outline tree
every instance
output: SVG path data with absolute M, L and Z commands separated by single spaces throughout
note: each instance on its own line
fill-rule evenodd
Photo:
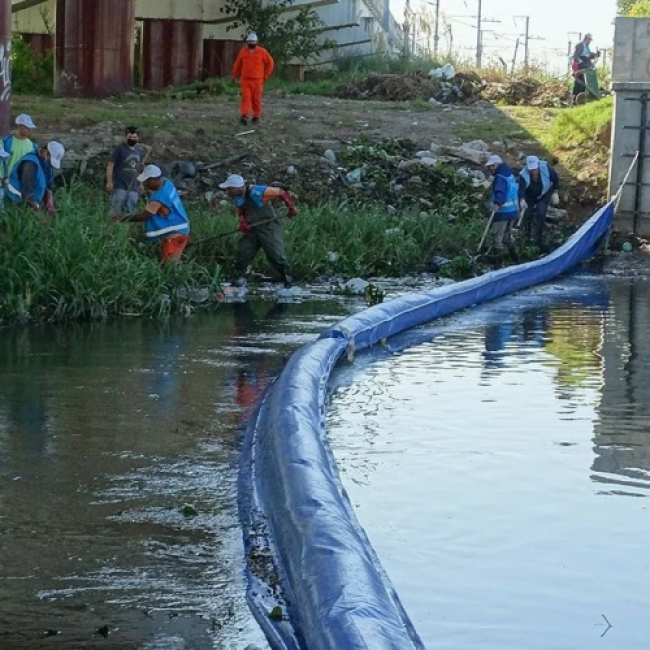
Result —
M 650 16 L 650 0 L 618 0 L 618 5 L 619 13 L 622 15 L 634 17 L 639 17 Z
M 316 12 L 309 6 L 299 7 L 294 12 L 290 9 L 296 0 L 226 0 L 221 12 L 234 17 L 234 21 L 228 26 L 227 32 L 244 27 L 258 35 L 260 42 L 273 56 L 279 64 L 287 63 L 292 58 L 303 60 L 316 57 L 323 51 L 332 45 L 327 41 L 319 42 L 318 37 L 322 33 L 324 24 Z M 288 11 L 292 14 L 288 19 L 283 17 Z
M 628 15 L 632 17 L 645 17 L 650 16 L 650 0 L 639 0 L 633 4 L 629 11 Z

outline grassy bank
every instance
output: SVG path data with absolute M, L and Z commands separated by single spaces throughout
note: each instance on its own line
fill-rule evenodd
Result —
M 4 243 L 0 257 L 0 326 L 50 321 L 83 320 L 131 316 L 158 317 L 189 310 L 196 288 L 207 288 L 206 298 L 218 289 L 222 275 L 232 272 L 239 235 L 234 234 L 190 246 L 182 264 L 160 268 L 157 248 L 146 243 L 141 226 L 112 223 L 106 215 L 106 199 L 89 187 L 77 184 L 70 190 L 57 191 L 58 215 L 43 225 L 32 211 L 10 208 L 0 215 L 0 232 Z M 452 216 L 453 197 L 426 212 L 408 206 L 394 214 L 375 203 L 345 202 L 302 207 L 300 217 L 290 221 L 283 218 L 288 252 L 295 276 L 300 282 L 334 276 L 400 276 L 409 272 L 426 270 L 433 255 L 455 258 L 443 271 L 448 277 L 465 277 L 469 271 L 466 252 L 476 247 L 484 222 L 476 208 Z M 204 203 L 188 203 L 194 243 L 212 238 L 238 227 L 230 205 L 212 209 Z M 263 273 L 271 273 L 263 254 L 258 257 L 253 270 Z
M 31 210 L 10 209 L 0 214 L 0 235 L 4 242 L 0 254 L 0 325 L 49 321 L 99 319 L 109 317 L 134 316 L 160 316 L 184 310 L 188 305 L 188 288 L 199 286 L 217 286 L 220 269 L 215 267 L 209 269 L 195 262 L 161 269 L 158 260 L 148 253 L 148 248 L 135 242 L 131 237 L 138 231 L 111 222 L 91 191 L 78 185 L 71 193 L 60 191 L 57 198 L 60 206 L 59 216 L 43 226 Z

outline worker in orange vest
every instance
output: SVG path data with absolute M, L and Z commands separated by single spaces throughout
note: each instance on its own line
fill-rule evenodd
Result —
M 252 106 L 252 123 L 258 123 L 261 113 L 263 85 L 271 77 L 275 65 L 273 59 L 267 50 L 258 45 L 258 37 L 254 32 L 247 36 L 247 45 L 240 51 L 234 64 L 232 75 L 234 79 L 240 78 L 241 96 L 240 112 L 242 125 L 247 125 Z

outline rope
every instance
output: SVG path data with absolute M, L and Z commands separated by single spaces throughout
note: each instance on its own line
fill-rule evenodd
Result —
M 640 155 L 640 151 L 637 151 L 633 160 L 617 192 L 612 199 L 615 201 L 615 211 L 617 211 L 621 200 L 623 191 L 635 166 L 639 159 Z

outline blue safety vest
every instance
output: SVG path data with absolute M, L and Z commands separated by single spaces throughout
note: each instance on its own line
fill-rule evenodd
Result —
M 548 163 L 545 161 L 539 161 L 539 169 L 543 187 L 540 197 L 546 194 L 552 189 L 552 184 L 550 174 L 550 169 Z M 526 188 L 530 187 L 531 179 L 530 172 L 527 167 L 520 172 L 520 176 L 524 179 Z
M 508 185 L 505 202 L 501 205 L 499 209 L 495 214 L 494 221 L 500 221 L 509 220 L 517 218 L 518 212 L 518 184 L 513 174 L 507 176 L 498 174 L 497 176 L 505 179 Z M 491 202 L 495 204 L 494 190 L 493 190 Z
M 166 207 L 171 212 L 167 217 L 159 214 L 153 215 L 146 221 L 146 236 L 151 240 L 158 240 L 166 235 L 181 234 L 189 234 L 190 228 L 188 217 L 174 184 L 168 179 L 164 179 L 163 186 L 150 197 L 150 201 L 157 201 Z
M 36 202 L 40 204 L 44 197 L 47 189 L 47 179 L 43 164 L 43 162 L 37 154 L 33 153 L 25 155 L 15 166 L 9 177 L 7 185 L 6 197 L 15 202 L 19 202 L 23 199 L 22 190 L 22 184 L 19 172 L 24 162 L 32 162 L 36 164 L 37 173 L 36 176 L 36 186 L 34 190 L 34 198 Z

